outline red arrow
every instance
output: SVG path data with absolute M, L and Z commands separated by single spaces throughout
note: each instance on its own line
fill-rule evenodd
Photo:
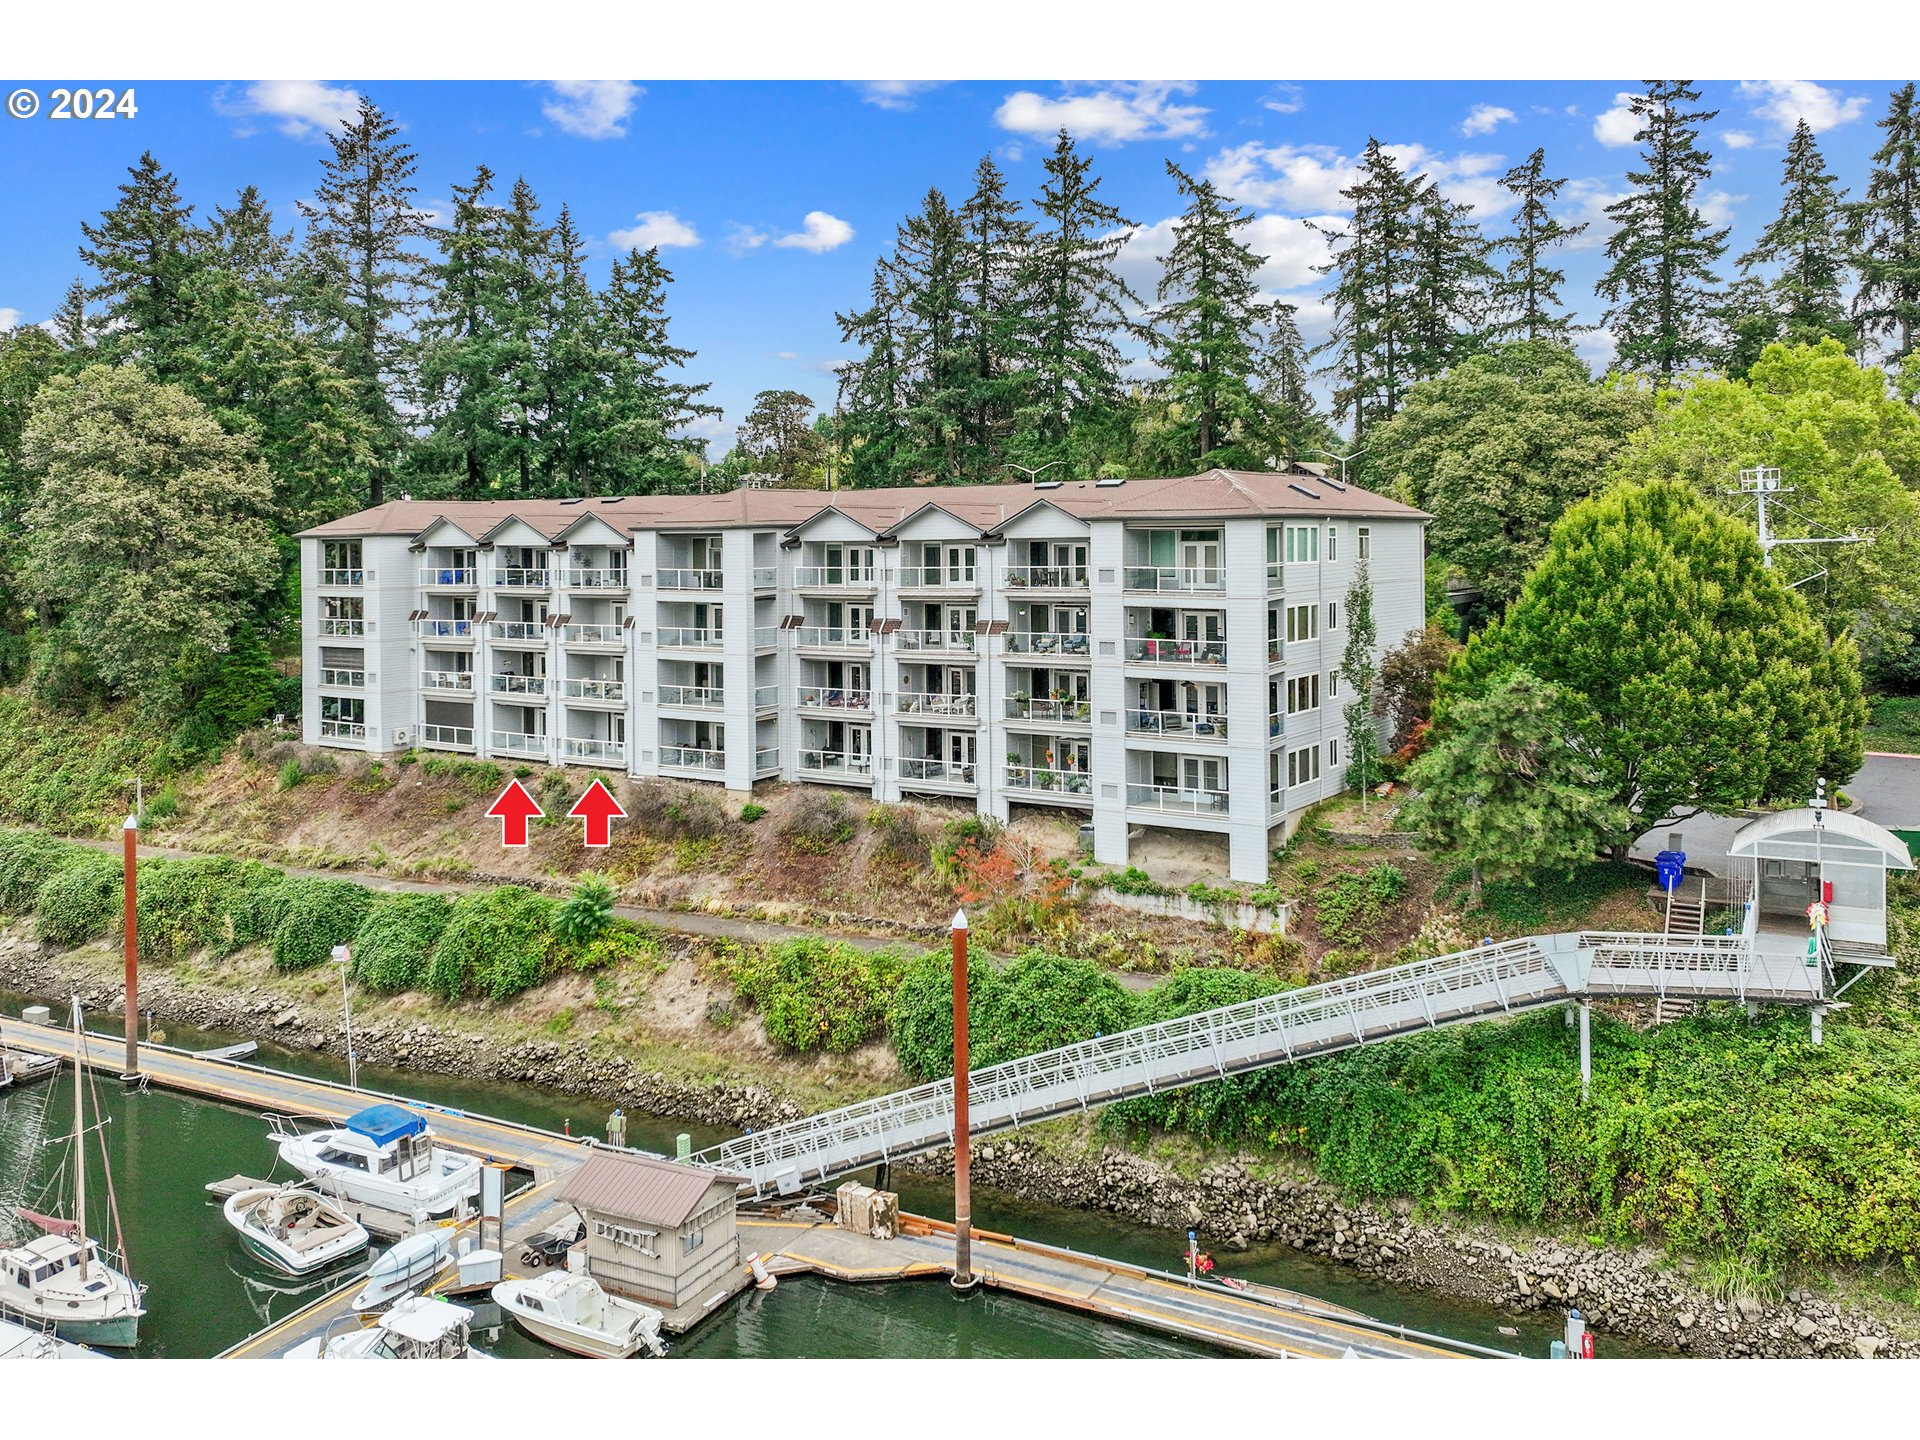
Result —
M 530 819 L 543 816 L 544 812 L 538 803 L 525 789 L 518 779 L 509 782 L 486 813 L 488 817 L 498 817 L 501 821 L 503 845 L 509 848 L 525 848 L 528 844 L 528 829 Z
M 569 817 L 584 818 L 584 844 L 591 848 L 604 848 L 610 846 L 610 826 L 613 818 L 625 818 L 626 813 L 609 789 L 597 777 L 569 811 Z

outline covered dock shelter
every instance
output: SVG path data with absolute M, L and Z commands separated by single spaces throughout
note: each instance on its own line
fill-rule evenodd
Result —
M 1893 832 L 1856 815 L 1825 808 L 1810 807 L 1778 812 L 1747 824 L 1736 833 L 1728 851 L 1735 864 L 1747 866 L 1757 929 L 1774 934 L 1790 928 L 1804 944 L 1812 928 L 1808 909 L 1818 901 L 1826 905 L 1826 939 L 1835 946 L 1885 953 L 1888 941 L 1886 891 L 1888 871 L 1911 871 L 1916 867 L 1906 843 Z

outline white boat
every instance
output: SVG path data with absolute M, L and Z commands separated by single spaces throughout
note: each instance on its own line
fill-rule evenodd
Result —
M 107 1358 L 84 1346 L 60 1339 L 50 1326 L 25 1324 L 0 1315 L 0 1359 L 56 1359 L 79 1358 L 103 1359 Z
M 445 1359 L 494 1358 L 470 1346 L 471 1310 L 438 1298 L 408 1295 L 379 1317 L 377 1324 L 342 1335 L 316 1337 L 289 1350 L 282 1359 L 370 1358 L 375 1359 Z
M 379 1104 L 356 1113 L 340 1127 L 303 1132 L 281 1131 L 277 1136 L 280 1158 L 326 1193 L 409 1216 L 417 1222 L 454 1213 L 466 1198 L 479 1194 L 481 1160 L 437 1146 L 423 1116 L 396 1104 Z
M 325 1269 L 361 1253 L 370 1243 L 367 1229 L 326 1198 L 298 1185 L 245 1189 L 228 1198 L 223 1208 L 226 1221 L 235 1229 L 245 1250 L 284 1274 L 299 1276 Z
M 443 1269 L 450 1255 L 450 1231 L 436 1228 L 410 1236 L 398 1242 L 378 1258 L 369 1269 L 365 1286 L 352 1302 L 352 1309 L 362 1313 L 380 1308 L 422 1287 Z
M 556 1271 L 540 1277 L 504 1280 L 490 1291 L 495 1302 L 533 1336 L 558 1348 L 593 1358 L 627 1358 L 643 1347 L 656 1357 L 666 1354 L 666 1346 L 660 1335 L 662 1312 L 610 1294 L 588 1275 Z
M 0 1251 L 0 1308 L 31 1325 L 51 1325 L 63 1341 L 129 1349 L 137 1343 L 144 1288 L 108 1263 L 86 1230 L 86 1146 L 90 1132 L 85 1120 L 84 1101 L 89 1078 L 84 1067 L 76 1064 L 74 1076 L 74 1131 L 68 1142 L 72 1204 L 70 1217 L 47 1215 L 17 1207 L 15 1213 L 46 1232 L 20 1245 Z M 86 1055 L 79 1001 L 73 1003 L 73 1029 L 76 1056 Z

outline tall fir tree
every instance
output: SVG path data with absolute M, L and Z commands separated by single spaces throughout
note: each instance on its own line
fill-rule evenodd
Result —
M 479 499 L 492 492 L 503 446 L 501 369 L 494 319 L 495 296 L 499 293 L 503 216 L 491 198 L 494 173 L 482 163 L 468 184 L 451 186 L 452 213 L 448 224 L 434 235 L 441 255 L 429 270 L 429 299 L 419 324 L 418 395 L 429 432 L 410 458 L 410 467 L 453 484 L 460 499 Z
M 553 281 L 547 296 L 546 342 L 541 359 L 541 380 L 546 426 L 541 460 L 547 493 L 574 497 L 588 493 L 584 484 L 592 462 L 589 424 L 602 362 L 597 333 L 599 324 L 597 301 L 585 271 L 585 239 L 565 204 L 557 214 L 549 241 Z
M 1597 288 L 1612 305 L 1605 318 L 1616 338 L 1621 365 L 1651 374 L 1663 385 L 1679 373 L 1712 362 L 1719 350 L 1716 326 L 1719 278 L 1712 268 L 1725 251 L 1729 228 L 1712 229 L 1695 202 L 1700 185 L 1709 178 L 1711 156 L 1699 145 L 1699 127 L 1719 112 L 1687 109 L 1701 98 L 1689 81 L 1649 81 L 1646 93 L 1631 98 L 1630 109 L 1641 120 L 1636 136 L 1645 169 L 1628 171 L 1632 192 L 1606 208 L 1617 227 L 1605 248 L 1611 264 Z
M 696 354 L 671 342 L 666 294 L 673 275 L 660 261 L 657 249 L 633 250 L 616 262 L 597 306 L 594 350 L 604 370 L 586 421 L 588 460 L 582 470 L 586 494 L 651 493 L 684 485 L 693 444 L 682 432 L 701 419 L 719 419 L 722 410 L 704 399 L 709 383 L 690 383 L 680 374 Z
M 81 224 L 85 242 L 79 249 L 79 258 L 96 272 L 99 281 L 87 291 L 87 299 L 100 305 L 99 343 L 110 359 L 139 359 L 163 380 L 177 380 L 188 309 L 186 289 L 195 264 L 192 207 L 180 198 L 175 175 L 164 169 L 149 150 L 128 171 L 130 179 L 119 187 L 120 200 L 94 224 Z
M 900 337 L 899 306 L 886 260 L 876 263 L 866 309 L 836 316 L 843 341 L 861 346 L 861 356 L 838 367 L 836 374 L 839 386 L 835 443 L 846 456 L 847 481 L 856 488 L 891 485 L 899 471 L 907 444 L 903 413 L 907 379 Z
M 48 324 L 50 331 L 62 349 L 75 363 L 67 368 L 76 369 L 91 359 L 98 336 L 98 326 L 89 309 L 89 290 L 82 280 L 75 279 L 68 287 Z
M 959 332 L 968 353 L 959 468 L 967 478 L 982 482 L 1000 477 L 1015 422 L 1031 378 L 1027 366 L 1031 326 L 1025 278 L 1034 224 L 1021 218 L 1021 204 L 1007 195 L 1005 177 L 988 155 L 976 167 L 974 191 L 960 210 Z
M 363 95 L 353 118 L 328 136 L 331 148 L 312 201 L 299 204 L 308 225 L 307 255 L 314 277 L 317 309 L 325 319 L 339 368 L 354 382 L 360 412 L 375 440 L 367 484 L 367 503 L 378 506 L 409 442 L 405 416 L 414 408 L 415 351 L 411 320 L 421 301 L 419 290 L 427 261 L 415 246 L 428 233 L 427 216 L 414 204 L 416 156 L 399 138 L 399 125 Z
M 1258 398 L 1261 410 L 1260 427 L 1267 452 L 1275 460 L 1289 460 L 1308 450 L 1327 446 L 1334 438 L 1322 418 L 1310 386 L 1308 354 L 1299 329 L 1296 305 L 1276 300 L 1267 306 L 1263 322 L 1265 340 L 1259 367 L 1261 382 Z
M 1472 219 L 1470 206 L 1448 199 L 1431 180 L 1418 187 L 1405 307 L 1407 314 L 1407 368 L 1415 383 L 1442 373 L 1480 347 L 1489 304 L 1489 288 L 1499 277 L 1486 258 L 1492 247 Z
M 919 211 L 900 226 L 890 264 L 892 288 L 899 302 L 900 333 L 906 365 L 905 414 L 909 444 L 904 479 L 951 481 L 962 478 L 959 465 L 961 437 L 969 400 L 969 348 L 962 333 L 963 230 L 961 220 L 939 189 L 929 189 Z
M 1536 148 L 1525 163 L 1509 168 L 1499 184 L 1518 201 L 1513 233 L 1498 242 L 1496 248 L 1511 256 L 1503 274 L 1493 285 L 1492 303 L 1496 318 L 1488 330 L 1491 340 L 1569 338 L 1574 328 L 1572 314 L 1561 311 L 1560 289 L 1566 273 L 1550 263 L 1549 252 L 1588 229 L 1587 224 L 1565 225 L 1548 208 L 1567 182 L 1545 176 L 1544 149 Z
M 1333 410 L 1336 418 L 1350 421 L 1355 443 L 1363 446 L 1368 430 L 1392 416 L 1414 379 L 1409 362 L 1411 315 L 1405 299 L 1412 283 L 1419 187 L 1375 138 L 1368 138 L 1355 183 L 1341 192 L 1352 213 L 1345 227 L 1315 227 L 1330 240 L 1330 260 L 1316 271 L 1335 278 L 1323 297 L 1333 309 L 1334 321 L 1327 340 L 1312 353 L 1335 357 L 1324 369 L 1334 377 Z
M 1366 560 L 1358 560 L 1344 600 L 1346 634 L 1340 669 L 1349 697 L 1342 719 L 1346 751 L 1346 780 L 1362 797 L 1363 810 L 1378 769 L 1378 726 L 1375 716 L 1375 695 L 1378 679 L 1378 662 L 1375 652 L 1378 631 L 1373 609 L 1374 595 Z
M 1915 330 L 1920 327 L 1920 106 L 1916 106 L 1916 85 L 1911 81 L 1892 93 L 1888 114 L 1876 124 L 1887 134 L 1872 158 L 1872 168 L 1863 198 L 1849 208 L 1848 242 L 1859 283 L 1853 302 L 1852 317 L 1861 345 L 1883 339 L 1896 365 L 1915 351 Z
M 1828 173 L 1811 127 L 1801 118 L 1786 148 L 1782 182 L 1785 193 L 1780 214 L 1763 232 L 1756 244 L 1737 261 L 1743 276 L 1767 266 L 1777 270 L 1768 286 L 1769 308 L 1777 323 L 1777 337 L 1796 344 L 1816 343 L 1824 337 L 1851 340 L 1853 332 L 1842 296 L 1847 270 L 1844 235 L 1845 206 L 1834 175 Z
M 550 250 L 551 228 L 540 223 L 538 201 L 524 176 L 515 182 L 503 213 L 499 262 L 492 273 L 496 288 L 490 298 L 491 322 L 500 365 L 503 462 L 516 493 L 529 496 L 537 491 L 536 473 L 541 469 L 545 415 L 544 353 L 551 338 L 547 333 L 554 279 Z

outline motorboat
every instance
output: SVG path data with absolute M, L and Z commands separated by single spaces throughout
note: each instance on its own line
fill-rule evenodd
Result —
M 282 1359 L 368 1358 L 373 1359 L 441 1359 L 492 1358 L 470 1345 L 470 1326 L 473 1310 L 436 1297 L 406 1296 L 381 1315 L 375 1324 L 341 1335 L 323 1335 L 306 1341 L 288 1351 Z
M 327 1194 L 407 1215 L 417 1222 L 452 1214 L 479 1192 L 482 1163 L 478 1158 L 438 1146 L 423 1115 L 391 1103 L 372 1106 L 353 1115 L 341 1127 L 300 1132 L 281 1128 L 276 1134 L 280 1158 Z
M 526 1331 L 545 1343 L 576 1354 L 596 1358 L 628 1358 L 643 1347 L 656 1356 L 664 1356 L 667 1347 L 660 1334 L 663 1315 L 657 1310 L 607 1293 L 592 1277 L 582 1274 L 556 1271 L 540 1277 L 503 1280 L 491 1290 L 493 1300 Z
M 367 1229 L 330 1200 L 302 1186 L 246 1188 L 227 1199 L 222 1210 L 228 1223 L 235 1229 L 244 1248 L 258 1259 L 287 1275 L 302 1276 L 336 1265 L 363 1252 L 370 1242 Z
M 10 1049 L 0 1042 L 0 1091 L 17 1084 L 24 1084 L 49 1077 L 58 1072 L 62 1061 L 56 1056 Z
M 0 1314 L 0 1359 L 27 1359 L 108 1358 L 84 1346 L 60 1339 L 50 1325 L 29 1325 Z
M 361 1313 L 379 1309 L 421 1288 L 444 1268 L 450 1255 L 451 1231 L 435 1228 L 415 1234 L 398 1242 L 380 1256 L 369 1269 L 365 1286 L 352 1302 L 352 1309 Z

